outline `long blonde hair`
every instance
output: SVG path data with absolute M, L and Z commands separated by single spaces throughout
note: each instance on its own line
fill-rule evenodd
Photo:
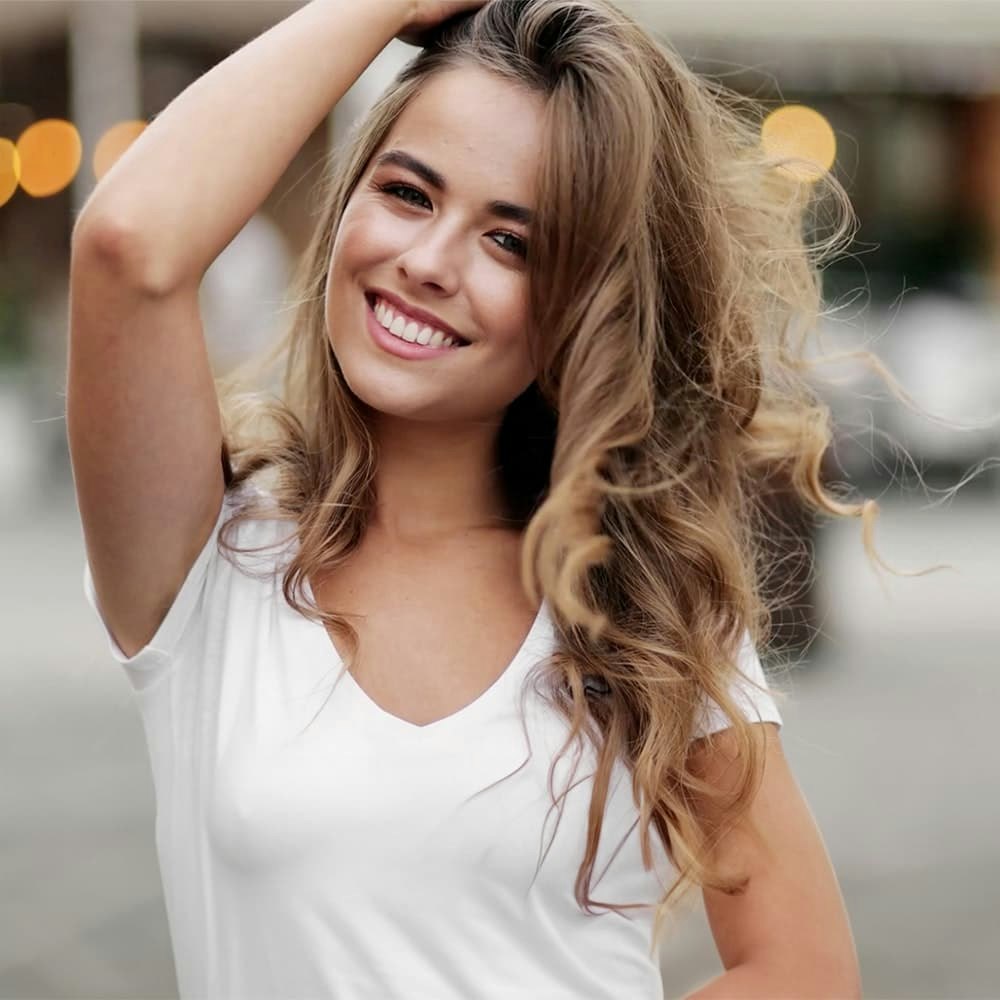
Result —
M 375 443 L 326 339 L 324 297 L 331 250 L 347 200 L 397 118 L 432 75 L 460 67 L 477 66 L 544 97 L 544 141 L 528 260 L 531 330 L 538 379 L 507 411 L 496 447 L 511 518 L 523 532 L 521 574 L 526 595 L 550 603 L 559 649 L 546 663 L 553 704 L 569 722 L 569 743 L 585 733 L 599 752 L 585 852 L 574 889 L 580 906 L 591 908 L 590 885 L 613 765 L 619 759 L 631 769 L 645 864 L 650 865 L 649 826 L 653 823 L 680 876 L 657 907 L 657 922 L 696 885 L 739 893 L 747 879 L 725 876 L 713 863 L 713 846 L 745 813 L 762 775 L 764 728 L 745 718 L 731 696 L 739 646 L 748 632 L 758 649 L 767 645 L 772 608 L 762 596 L 769 565 L 766 492 L 778 484 L 811 513 L 863 518 L 865 548 L 878 563 L 869 535 L 878 509 L 873 501 L 853 503 L 824 485 L 819 469 L 831 438 L 831 415 L 807 380 L 803 344 L 821 316 L 821 263 L 852 240 L 856 224 L 847 194 L 832 175 L 807 184 L 760 147 L 761 106 L 693 73 L 679 55 L 606 0 L 527 0 L 493 3 L 450 23 L 402 71 L 333 156 L 321 186 L 318 223 L 295 280 L 291 326 L 261 368 L 284 361 L 283 399 L 246 388 L 246 369 L 217 380 L 226 436 L 223 455 L 228 491 L 268 469 L 278 516 L 294 522 L 301 546 L 282 579 L 286 601 L 357 647 L 357 634 L 343 614 L 322 611 L 303 597 L 302 579 L 320 576 L 345 560 L 361 541 L 374 500 Z M 739 748 L 739 789 L 709 826 L 693 803 L 721 798 L 689 766 L 693 726 L 707 698 L 724 710 Z M 833 220 L 825 239 L 809 242 L 810 212 L 822 205 Z M 260 514 L 252 502 L 225 526 Z M 601 680 L 597 694 L 584 678 Z

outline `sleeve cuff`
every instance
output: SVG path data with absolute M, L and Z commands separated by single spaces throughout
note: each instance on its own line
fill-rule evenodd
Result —
M 751 722 L 774 722 L 780 727 L 783 721 L 774 698 L 766 691 L 762 691 L 745 681 L 752 681 L 764 687 L 768 686 L 762 663 L 749 634 L 746 634 L 738 656 L 737 666 L 741 676 L 736 678 L 730 690 L 739 710 Z M 714 700 L 707 699 L 691 739 L 696 739 L 728 728 L 733 724 Z

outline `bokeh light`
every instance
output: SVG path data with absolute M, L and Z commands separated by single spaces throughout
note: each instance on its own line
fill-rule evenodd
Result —
M 17 149 L 20 159 L 20 186 L 32 197 L 46 197 L 60 192 L 70 184 L 78 171 L 82 157 L 82 142 L 78 131 L 73 124 L 62 119 L 43 119 L 28 127 L 21 135 L 17 142 Z
M 92 166 L 96 180 L 100 181 L 117 160 L 148 126 L 144 120 L 130 120 L 118 123 L 110 128 L 102 135 L 97 144 L 92 159 Z
M 0 138 L 0 205 L 5 204 L 16 192 L 20 178 L 20 158 L 15 144 L 10 139 Z
M 762 145 L 769 156 L 779 158 L 794 157 L 797 161 L 781 165 L 777 170 L 798 181 L 815 182 L 831 169 L 836 156 L 836 140 L 834 132 L 826 118 L 815 110 L 803 105 L 786 105 L 770 113 L 762 125 L 761 134 Z

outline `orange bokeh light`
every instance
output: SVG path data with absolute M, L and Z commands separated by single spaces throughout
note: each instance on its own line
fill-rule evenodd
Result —
M 15 144 L 10 139 L 0 138 L 0 205 L 5 204 L 15 193 L 19 184 L 21 171 L 20 164 L 20 158 Z
M 761 127 L 761 142 L 768 155 L 778 158 L 793 157 L 798 161 L 781 165 L 778 170 L 799 181 L 815 182 L 832 168 L 836 155 L 836 138 L 832 128 L 825 117 L 813 109 L 803 105 L 786 105 L 770 113 Z
M 77 173 L 82 157 L 82 142 L 78 131 L 72 123 L 61 119 L 44 119 L 29 126 L 21 135 L 16 144 L 21 166 L 20 185 L 30 196 L 45 197 L 58 193 L 69 185 Z
M 117 160 L 148 126 L 144 120 L 130 120 L 118 123 L 110 128 L 102 135 L 97 144 L 93 155 L 92 164 L 95 177 L 98 181 L 104 176 Z

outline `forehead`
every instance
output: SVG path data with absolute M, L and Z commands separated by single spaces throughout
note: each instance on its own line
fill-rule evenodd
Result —
M 518 197 L 522 200 L 531 199 L 541 145 L 542 98 L 479 68 L 463 67 L 442 72 L 429 79 L 396 120 L 380 151 L 401 147 L 445 176 L 450 190 L 482 193 L 484 197 Z

